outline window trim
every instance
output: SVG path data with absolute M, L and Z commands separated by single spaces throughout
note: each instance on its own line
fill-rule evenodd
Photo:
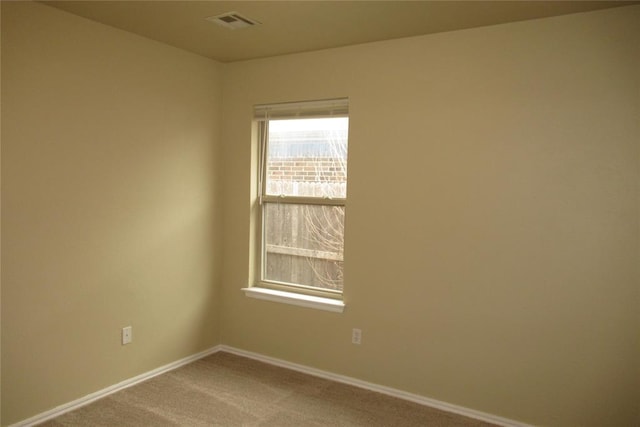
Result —
M 266 269 L 265 256 L 266 243 L 264 217 L 265 205 L 273 203 L 314 205 L 329 206 L 343 206 L 346 210 L 347 198 L 284 196 L 266 194 L 266 160 L 268 145 L 269 120 L 348 117 L 348 98 L 264 105 L 255 105 L 254 110 L 254 125 L 256 125 L 258 148 L 258 167 L 257 194 L 255 214 L 257 228 L 256 233 L 257 242 L 254 248 L 254 271 L 249 287 L 242 288 L 246 296 L 260 299 L 337 312 L 342 312 L 344 308 L 343 295 L 343 290 L 333 290 L 299 284 L 265 280 Z

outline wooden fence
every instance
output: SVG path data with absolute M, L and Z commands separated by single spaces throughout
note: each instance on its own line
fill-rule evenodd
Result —
M 343 284 L 343 246 L 344 224 L 344 207 L 338 206 L 305 205 L 299 204 L 269 203 L 265 208 L 266 234 L 265 238 L 266 250 L 266 279 L 341 291 Z

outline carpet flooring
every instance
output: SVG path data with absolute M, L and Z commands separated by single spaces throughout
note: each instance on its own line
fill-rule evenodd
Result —
M 374 392 L 316 377 L 223 352 L 219 352 L 104 398 L 39 425 L 45 427 L 84 426 L 269 426 L 279 427 L 354 426 L 384 426 L 485 427 L 491 424 L 434 409 Z

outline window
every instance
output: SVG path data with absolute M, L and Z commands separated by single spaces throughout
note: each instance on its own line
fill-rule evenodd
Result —
M 343 287 L 344 224 L 347 189 L 348 99 L 332 100 L 255 106 L 255 113 L 260 141 L 259 181 L 260 246 L 258 287 L 328 298 L 341 299 Z

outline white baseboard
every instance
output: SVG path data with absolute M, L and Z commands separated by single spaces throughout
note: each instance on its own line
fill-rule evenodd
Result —
M 220 351 L 226 352 L 249 358 L 296 371 L 376 392 L 416 403 L 433 408 L 505 427 L 534 427 L 528 424 L 456 405 L 396 389 L 321 370 L 275 358 L 270 357 L 224 345 L 220 345 Z
M 160 375 L 217 352 L 221 350 L 221 346 L 219 345 L 209 349 L 173 362 L 142 374 L 113 385 L 47 411 L 12 425 L 8 427 L 26 427 L 47 421 L 63 414 L 77 409 L 109 395 L 130 387 L 154 377 Z
M 531 425 L 475 410 L 414 394 L 400 390 L 372 383 L 275 358 L 270 357 L 224 345 L 218 345 L 204 351 L 187 357 L 126 380 L 57 407 L 12 425 L 9 427 L 28 427 L 51 419 L 89 404 L 97 400 L 187 364 L 217 352 L 222 351 L 256 360 L 322 378 L 346 384 L 402 399 L 437 409 L 505 427 L 532 427 Z

